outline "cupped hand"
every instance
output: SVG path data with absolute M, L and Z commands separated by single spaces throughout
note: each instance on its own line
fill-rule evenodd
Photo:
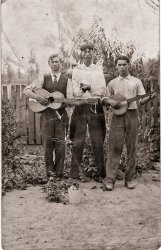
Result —
M 119 109 L 120 105 L 121 104 L 117 101 L 111 99 L 107 102 L 111 105 L 110 106 L 116 109 Z
M 43 105 L 45 106 L 49 104 L 49 102 L 47 98 L 41 96 L 37 96 L 36 98 L 37 102 L 38 102 Z

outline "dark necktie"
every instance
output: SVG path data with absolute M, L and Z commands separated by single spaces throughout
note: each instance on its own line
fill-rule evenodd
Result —
M 53 75 L 54 79 L 54 84 L 56 87 L 57 82 L 58 83 L 57 79 L 57 75 Z

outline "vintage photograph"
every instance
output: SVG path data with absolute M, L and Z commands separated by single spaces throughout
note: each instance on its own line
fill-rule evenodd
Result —
M 1 249 L 6 250 L 156 250 L 161 249 L 160 206 L 160 59 L 159 36 L 160 0 L 38 0 L 1 0 L 1 139 L 1 154 L 2 158 L 1 179 Z

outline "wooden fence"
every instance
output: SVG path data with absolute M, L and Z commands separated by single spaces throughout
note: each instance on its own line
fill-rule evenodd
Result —
M 36 113 L 34 113 L 29 109 L 28 102 L 28 98 L 23 94 L 22 93 L 25 87 L 25 85 L 13 85 L 5 84 L 7 85 L 2 85 L 2 99 L 5 100 L 9 100 L 15 111 L 16 116 L 17 120 L 23 131 L 24 137 L 24 141 L 28 144 L 35 144 L 40 145 L 42 142 L 41 138 L 40 123 L 40 114 Z M 159 113 L 159 105 L 160 101 L 159 100 L 160 98 L 158 90 L 158 86 L 157 81 L 153 82 L 153 89 L 157 89 L 157 98 L 156 98 L 148 103 L 142 107 L 142 109 L 139 113 L 140 120 L 143 131 L 148 126 L 152 126 L 158 122 L 160 118 Z M 144 84 L 146 91 L 149 90 L 147 85 Z
M 28 98 L 22 93 L 25 87 L 25 85 L 3 85 L 2 88 L 2 99 L 5 100 L 9 100 L 9 101 L 14 109 L 17 121 L 18 121 L 19 127 L 20 125 L 23 131 L 24 139 L 24 141 L 28 144 L 35 144 L 40 145 L 42 142 L 41 138 L 40 121 L 40 114 L 32 112 L 29 108 L 28 104 L 29 104 Z

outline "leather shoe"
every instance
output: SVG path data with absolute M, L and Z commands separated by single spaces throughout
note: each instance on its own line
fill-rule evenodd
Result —
M 114 187 L 113 183 L 107 183 L 105 184 L 106 190 L 111 191 L 112 191 Z
M 135 188 L 137 184 L 136 180 L 133 180 L 129 181 L 125 181 L 125 186 L 129 189 L 134 189 Z

